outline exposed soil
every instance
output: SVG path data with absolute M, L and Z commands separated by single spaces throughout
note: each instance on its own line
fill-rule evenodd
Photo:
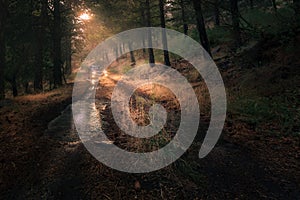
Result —
M 207 157 L 201 160 L 197 157 L 201 142 L 195 142 L 189 150 L 182 157 L 172 165 L 158 171 L 146 174 L 130 174 L 116 171 L 105 166 L 92 157 L 80 141 L 74 126 L 70 109 L 72 86 L 70 85 L 64 88 L 40 95 L 25 96 L 1 102 L 0 115 L 0 152 L 0 199 L 7 199 L 300 199 L 300 189 L 299 137 L 288 136 L 280 137 L 262 134 L 253 130 L 245 124 L 228 122 L 219 143 Z M 115 81 L 108 77 L 102 79 L 96 97 L 104 101 L 109 100 Z M 108 106 L 101 111 L 109 125 L 108 129 L 113 132 L 119 129 L 113 125 L 113 120 Z M 203 136 L 208 125 L 209 117 L 203 115 L 199 132 L 199 139 Z M 52 120 L 60 116 L 66 123 L 58 125 Z M 52 126 L 47 125 L 52 121 Z

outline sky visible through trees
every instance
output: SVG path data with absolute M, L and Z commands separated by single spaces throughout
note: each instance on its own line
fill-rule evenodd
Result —
M 290 1 L 247 1 L 227 0 L 229 1 L 195 0 L 191 1 L 187 0 L 150 1 L 146 0 L 128 1 L 95 1 L 87 0 L 65 1 L 57 0 L 49 1 L 45 0 L 24 2 L 9 0 L 2 0 L 1 5 L 1 49 L 0 54 L 1 62 L 0 91 L 2 99 L 10 89 L 13 95 L 50 90 L 61 86 L 74 69 L 78 68 L 78 63 L 83 59 L 87 52 L 109 36 L 133 28 L 148 26 L 156 26 L 174 29 L 184 33 L 199 41 L 210 54 L 212 47 L 224 43 L 230 44 L 233 51 L 235 51 L 250 40 L 258 40 L 265 37 L 280 35 L 284 30 L 292 34 L 297 26 L 299 17 L 296 11 L 299 7 L 298 0 Z M 148 49 L 148 55 L 150 63 L 155 63 L 154 50 Z M 170 66 L 170 55 L 164 51 L 164 62 Z

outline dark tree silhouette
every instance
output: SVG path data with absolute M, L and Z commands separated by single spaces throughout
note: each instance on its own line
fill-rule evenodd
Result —
M 6 52 L 5 43 L 5 30 L 6 20 L 8 12 L 8 5 L 6 0 L 0 0 L 0 99 L 4 99 L 5 97 L 4 77 L 5 63 L 5 50 Z
M 130 55 L 131 63 L 133 66 L 136 64 L 136 61 L 133 50 L 132 49 L 132 45 L 130 41 L 128 44 L 128 46 L 130 51 Z
M 236 48 L 240 47 L 242 42 L 241 41 L 240 21 L 239 17 L 238 0 L 230 0 L 231 16 L 232 18 L 233 34 L 235 42 L 235 48 Z
M 300 0 L 293 0 L 293 5 L 295 12 L 295 16 L 297 24 L 297 26 L 300 26 Z
M 48 0 L 42 0 L 41 3 L 41 12 L 40 16 L 38 20 L 38 26 L 36 31 L 36 50 L 35 61 L 34 84 L 34 88 L 37 92 L 38 91 L 43 89 L 43 68 L 44 62 L 43 64 L 44 50 L 44 45 L 46 30 L 48 14 Z
M 186 10 L 185 4 L 184 0 L 179 0 L 179 3 L 181 11 L 181 16 L 183 24 L 183 31 L 185 35 L 188 35 L 188 29 L 189 29 L 187 21 Z
M 167 37 L 165 29 L 163 30 L 162 31 L 162 39 L 164 51 L 164 59 L 165 65 L 170 66 L 171 66 L 170 59 L 168 51 L 168 44 Z M 160 14 L 160 18 L 161 26 L 162 28 L 166 28 L 165 21 L 165 12 L 164 8 L 165 4 L 164 0 L 159 0 Z
M 276 0 L 272 0 L 272 5 L 275 11 L 277 11 L 277 7 Z
M 150 0 L 146 0 L 145 6 L 146 10 L 146 21 L 147 27 L 151 27 L 151 15 Z M 150 49 L 148 50 L 149 54 L 149 62 L 151 66 L 154 66 L 155 64 L 155 60 L 153 48 L 148 48 Z M 148 32 L 148 43 L 150 47 L 152 46 L 152 34 L 150 30 Z
M 53 32 L 53 65 L 54 63 L 53 69 L 54 87 L 57 87 L 62 85 L 62 69 L 61 50 L 61 42 L 62 38 L 61 33 L 61 11 L 60 6 L 61 8 L 60 1 L 61 0 L 54 0 L 53 4 L 54 10 L 53 14 L 54 19 Z
M 197 28 L 199 35 L 200 40 L 202 45 L 207 52 L 211 55 L 210 46 L 206 31 L 204 20 L 202 12 L 201 0 L 193 0 L 194 9 L 196 14 Z
M 218 26 L 220 25 L 220 11 L 219 4 L 220 4 L 219 0 L 215 0 L 214 5 L 214 15 L 215 25 Z

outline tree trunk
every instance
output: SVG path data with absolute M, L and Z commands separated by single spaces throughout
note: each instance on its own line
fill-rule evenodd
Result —
M 146 19 L 147 27 L 151 27 L 151 18 L 150 1 L 148 0 L 146 0 L 146 5 L 145 3 L 146 9 Z M 153 48 L 149 48 L 149 61 L 151 67 L 152 65 L 152 68 L 155 64 L 155 60 Z M 149 47 L 152 47 L 152 34 L 150 29 L 148 32 L 148 41 Z
M 171 66 L 169 54 L 168 49 L 168 44 L 166 32 L 165 27 L 166 29 L 165 20 L 165 15 L 164 4 L 164 0 L 159 0 L 160 14 L 161 27 L 163 28 L 162 33 L 162 40 L 164 51 L 164 57 L 165 65 L 170 66 Z
M 18 96 L 18 91 L 16 78 L 16 74 L 14 73 L 12 76 L 11 80 L 10 81 L 11 87 L 12 85 L 13 96 L 16 97 Z
M 293 5 L 295 13 L 295 15 L 297 26 L 300 26 L 300 0 L 293 0 Z
M 183 25 L 183 31 L 185 35 L 188 35 L 188 26 L 186 16 L 186 12 L 184 2 L 184 0 L 180 0 L 179 4 L 181 9 L 181 14 Z
M 201 0 L 193 0 L 194 9 L 196 14 L 197 26 L 198 31 L 200 40 L 203 47 L 211 56 L 210 46 L 206 31 L 204 20 L 202 12 Z
M 5 65 L 6 61 L 5 58 L 6 50 L 5 45 L 6 47 L 5 40 L 5 30 L 6 20 L 8 9 L 7 1 L 5 0 L 0 0 L 0 99 L 4 99 L 5 98 L 5 94 L 4 75 Z
M 119 54 L 119 50 L 117 49 L 120 49 L 116 46 L 114 49 L 115 50 L 116 60 L 118 63 L 120 55 Z
M 271 0 L 272 4 L 273 7 L 276 12 L 277 10 L 276 0 Z
M 254 8 L 254 4 L 253 0 L 249 0 L 251 10 L 252 9 Z
M 123 55 L 122 52 L 122 44 L 120 44 L 117 49 L 119 53 L 120 57 L 121 59 Z
M 34 89 L 35 91 L 39 91 L 43 90 L 43 76 L 42 72 L 43 60 L 43 49 L 42 44 L 41 44 L 43 40 L 42 37 L 41 31 L 38 31 L 36 39 L 37 40 L 36 43 L 37 43 L 35 49 L 36 47 L 35 63 L 34 80 Z
M 53 73 L 54 83 L 54 87 L 57 87 L 62 85 L 62 70 L 61 51 L 61 37 L 62 39 L 61 32 L 61 19 L 60 4 L 60 0 L 54 0 L 54 28 L 53 37 L 54 43 L 53 48 L 54 46 L 53 52 L 54 50 L 53 54 L 54 58 L 53 57 L 54 65 Z
M 140 10 L 141 8 L 141 23 L 142 27 L 146 26 L 146 24 L 145 11 L 143 6 L 141 6 Z M 144 35 L 142 39 L 143 41 L 143 46 L 145 46 L 145 40 Z M 143 53 L 145 56 L 146 52 L 146 50 L 144 47 L 143 49 Z
M 36 31 L 37 36 L 36 39 L 36 52 L 37 50 L 35 57 L 35 66 L 34 85 L 34 90 L 37 91 L 43 90 L 43 60 L 44 52 L 43 43 L 45 39 L 45 34 L 46 34 L 45 30 L 48 14 L 47 15 L 48 4 L 48 0 L 43 0 L 41 1 L 42 5 L 41 10 L 41 15 L 39 21 L 38 27 Z
M 231 10 L 232 22 L 233 30 L 233 34 L 235 42 L 235 48 L 239 48 L 241 45 L 241 41 L 240 24 L 239 14 L 238 5 L 238 0 L 230 0 Z
M 133 66 L 136 65 L 136 60 L 134 54 L 134 52 L 132 50 L 132 45 L 129 41 L 128 45 L 130 52 L 131 65 Z
M 67 23 L 65 39 L 66 44 L 65 49 L 65 71 L 66 75 L 71 75 L 72 71 L 72 36 L 73 32 L 72 30 L 74 27 L 73 23 L 74 23 L 72 19 L 69 19 L 67 16 Z M 71 1 L 67 1 L 65 5 L 67 10 L 72 10 L 72 3 L 76 3 Z
M 70 75 L 72 72 L 72 43 L 71 38 L 68 37 L 67 41 L 66 42 L 66 59 L 65 57 L 66 61 L 66 70 L 65 70 L 67 75 Z
M 219 0 L 215 0 L 214 9 L 214 14 L 215 26 L 220 26 L 220 15 L 219 2 L 220 4 Z

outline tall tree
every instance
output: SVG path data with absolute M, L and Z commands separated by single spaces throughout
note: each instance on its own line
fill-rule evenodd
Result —
M 64 59 L 65 67 L 64 65 L 65 72 L 68 76 L 69 75 L 72 73 L 72 40 L 71 31 L 70 29 L 65 37 L 64 44 L 65 44 L 64 47 Z
M 271 0 L 272 4 L 273 7 L 275 11 L 277 11 L 277 7 L 276 0 Z
M 131 65 L 133 66 L 136 65 L 136 60 L 134 55 L 134 51 L 132 50 L 132 46 L 131 42 L 128 42 L 128 45 L 130 52 Z
M 140 23 L 142 27 L 146 26 L 146 20 L 145 13 L 145 9 L 141 6 L 140 10 L 141 8 L 141 22 Z M 143 46 L 145 46 L 145 40 L 144 35 L 142 39 L 143 39 Z M 146 54 L 146 50 L 147 49 L 143 48 L 143 54 Z
M 61 4 L 60 0 L 54 0 L 53 3 L 53 9 L 54 7 L 53 14 L 53 21 L 54 19 L 53 29 L 53 71 L 54 87 L 61 86 L 62 84 L 62 72 L 61 47 L 62 36 L 61 35 L 61 11 L 60 6 L 61 8 Z
M 297 26 L 300 26 L 300 0 L 293 0 L 293 5 L 295 13 L 295 15 Z
M 65 17 L 64 15 L 65 20 L 64 29 L 64 44 L 63 53 L 64 59 L 63 57 L 64 63 L 64 70 L 67 75 L 70 75 L 72 72 L 72 29 L 74 28 L 73 23 L 73 19 L 74 19 L 72 11 L 72 1 L 68 0 L 70 1 L 66 1 L 65 5 L 66 13 Z
M 183 31 L 185 35 L 188 35 L 188 26 L 186 14 L 186 10 L 185 1 L 183 0 L 179 0 L 179 3 L 181 11 L 181 16 L 183 24 Z
M 41 0 L 41 12 L 38 21 L 38 26 L 36 32 L 36 50 L 35 59 L 34 88 L 36 91 L 44 89 L 43 88 L 43 68 L 44 64 L 43 60 L 44 56 L 44 46 L 46 31 L 47 22 L 48 14 L 48 0 Z
M 193 4 L 196 15 L 197 27 L 199 35 L 200 40 L 202 45 L 207 52 L 211 55 L 210 46 L 209 41 L 207 36 L 205 24 L 202 12 L 201 0 L 193 0 Z
M 249 0 L 250 8 L 253 9 L 254 7 L 254 0 Z
M 73 31 L 78 28 L 79 24 L 78 25 L 79 21 L 76 18 L 76 13 L 81 12 L 86 9 L 83 1 L 73 0 L 67 0 L 69 1 L 64 1 L 64 3 L 62 6 L 62 45 L 62 62 L 64 65 L 63 69 L 66 75 L 70 75 L 72 72 L 72 56 L 74 52 L 74 48 L 73 45 L 76 37 L 77 39 L 79 35 L 78 31 Z M 87 27 L 85 27 L 86 29 L 85 30 L 87 31 Z M 93 29 L 95 30 L 94 26 Z M 97 35 L 97 33 L 94 34 Z
M 235 48 L 236 48 L 240 47 L 242 42 L 241 41 L 240 23 L 239 13 L 238 4 L 238 0 L 230 0 L 230 4 L 231 14 L 233 30 L 233 34 L 235 42 Z
M 151 15 L 150 0 L 146 0 L 145 6 L 146 14 L 146 21 L 147 27 L 151 27 Z M 150 48 L 148 49 L 149 55 L 149 62 L 151 66 L 154 66 L 155 64 L 155 60 L 153 48 Z M 148 43 L 150 47 L 152 46 L 152 34 L 150 29 L 148 32 Z
M 5 54 L 6 50 L 5 45 L 5 30 L 6 20 L 8 12 L 8 4 L 7 0 L 0 0 L 0 99 L 4 99 L 5 97 L 4 77 L 5 63 L 6 63 L 5 58 Z
M 214 15 L 215 25 L 218 26 L 220 25 L 220 11 L 219 4 L 220 4 L 219 0 L 215 0 L 214 3 Z
M 159 0 L 160 14 L 161 27 L 163 28 L 162 33 L 162 39 L 164 51 L 164 59 L 165 65 L 170 66 L 171 66 L 169 54 L 168 49 L 168 44 L 166 32 L 165 27 L 166 29 L 165 18 L 165 10 L 164 8 L 165 4 L 164 0 Z

